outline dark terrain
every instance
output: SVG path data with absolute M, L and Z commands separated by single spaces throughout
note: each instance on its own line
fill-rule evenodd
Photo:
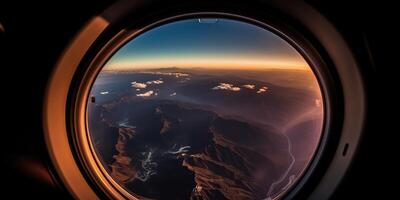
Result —
M 135 196 L 142 198 L 167 199 L 263 199 L 276 196 L 288 188 L 303 171 L 312 157 L 320 137 L 322 118 L 322 107 L 315 102 L 319 97 L 312 89 L 293 86 L 281 86 L 263 81 L 246 78 L 241 78 L 240 74 L 227 76 L 192 73 L 171 69 L 166 70 L 139 72 L 102 72 L 92 88 L 91 96 L 95 98 L 95 102 L 90 102 L 88 107 L 90 132 L 94 142 L 95 148 L 108 172 Z M 258 92 L 263 88 L 268 88 L 264 91 Z

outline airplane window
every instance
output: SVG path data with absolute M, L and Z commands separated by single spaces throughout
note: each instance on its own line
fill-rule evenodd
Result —
M 324 101 L 321 87 L 312 67 L 293 45 L 272 29 L 248 22 L 226 18 L 191 18 L 165 23 L 141 33 L 123 44 L 106 62 L 92 84 L 87 101 L 86 110 L 88 139 L 99 165 L 111 179 L 132 196 L 141 199 L 279 199 L 296 184 L 307 170 L 320 146 L 324 124 Z

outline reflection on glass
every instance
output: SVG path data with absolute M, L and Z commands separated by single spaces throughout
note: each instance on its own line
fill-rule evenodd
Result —
M 292 46 L 275 34 L 263 28 L 244 22 L 227 19 L 187 19 L 166 24 L 143 33 L 123 46 L 111 57 L 97 77 L 91 90 L 87 106 L 88 126 L 94 150 L 111 177 L 136 198 L 167 199 L 273 199 L 282 194 L 295 184 L 310 162 L 317 148 L 322 133 L 323 119 L 323 102 L 317 79 L 304 59 Z

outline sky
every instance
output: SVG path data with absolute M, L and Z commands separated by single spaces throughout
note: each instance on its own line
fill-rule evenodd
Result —
M 104 67 L 104 70 L 132 70 L 169 67 L 188 68 L 240 69 L 299 69 L 310 70 L 310 68 L 304 59 L 289 43 L 270 31 L 252 24 L 235 20 L 227 19 L 198 19 L 196 18 L 177 21 L 160 26 L 147 31 L 134 38 L 121 47 L 109 60 Z

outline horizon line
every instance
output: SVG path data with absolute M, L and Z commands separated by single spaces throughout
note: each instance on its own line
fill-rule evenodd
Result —
M 187 69 L 197 70 L 196 69 L 218 70 L 255 70 L 259 71 L 266 70 L 287 70 L 308 71 L 312 71 L 311 67 L 309 66 L 292 66 L 284 67 L 278 66 L 270 67 L 272 66 L 266 67 L 179 67 L 175 66 L 155 67 L 119 67 L 117 68 L 104 66 L 102 70 L 100 71 L 134 71 L 147 70 L 168 69 L 172 69 L 172 68 L 184 70 Z

